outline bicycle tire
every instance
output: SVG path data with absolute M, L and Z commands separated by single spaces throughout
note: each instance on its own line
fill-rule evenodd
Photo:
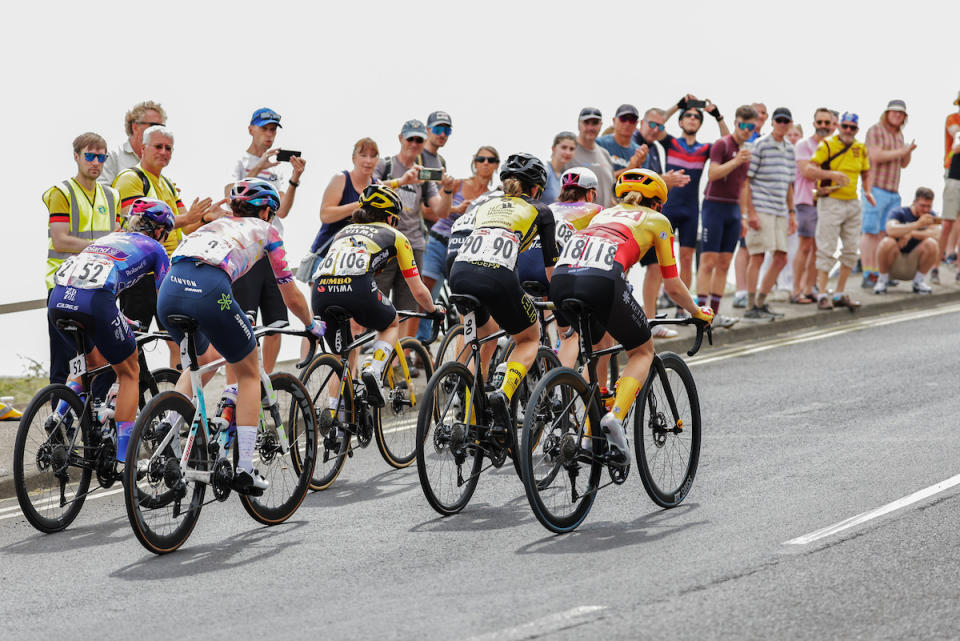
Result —
M 581 524 L 589 512 L 595 499 L 603 466 L 581 448 L 579 442 L 591 424 L 599 430 L 600 413 L 595 402 L 591 402 L 588 383 L 572 369 L 562 367 L 549 371 L 534 388 L 525 416 L 521 442 L 522 479 L 526 495 L 537 520 L 548 530 L 555 533 L 570 532 Z M 583 467 L 589 468 L 586 483 L 578 486 Z
M 151 381 L 142 378 L 140 382 L 139 397 L 139 408 L 143 408 L 148 401 L 154 396 L 160 392 L 173 390 L 178 382 L 181 372 L 173 368 L 166 367 L 162 367 L 150 371 L 147 375 L 152 379 L 152 383 L 156 388 L 156 394 L 154 394 L 151 388 Z
M 350 432 L 337 427 L 337 421 L 344 421 L 355 425 L 358 421 L 352 386 L 349 386 L 342 398 L 343 409 L 338 413 L 333 412 L 329 407 L 329 385 L 335 380 L 335 385 L 338 395 L 341 388 L 342 373 L 344 366 L 340 358 L 332 354 L 319 354 L 301 374 L 301 381 L 307 390 L 309 399 L 313 405 L 318 429 L 318 451 L 310 484 L 310 490 L 319 491 L 329 488 L 340 474 L 345 464 L 351 441 Z M 338 429 L 341 433 L 336 438 L 331 434 L 330 429 Z M 339 418 L 335 414 L 343 414 Z
M 401 469 L 412 464 L 416 456 L 416 423 L 417 407 L 423 400 L 427 384 L 433 373 L 433 365 L 428 351 L 416 338 L 406 337 L 400 340 L 401 348 L 412 355 L 416 354 L 423 366 L 418 372 L 411 372 L 410 380 L 405 380 L 399 358 L 395 349 L 388 359 L 382 375 L 382 386 L 386 403 L 385 408 L 373 408 L 374 431 L 378 448 L 385 461 L 394 468 Z M 406 357 L 408 368 L 414 359 Z
M 460 355 L 461 352 L 466 353 L 463 348 L 464 346 L 457 344 L 465 332 L 462 323 L 458 323 L 450 328 L 444 335 L 437 352 L 437 356 L 434 360 L 434 370 L 437 370 L 443 363 L 456 361 Z
M 701 417 L 698 394 L 692 374 L 683 359 L 678 354 L 666 352 L 660 355 L 667 383 L 673 392 L 678 411 L 678 417 L 672 417 L 663 381 L 653 367 L 634 407 L 634 435 L 636 456 L 642 482 L 649 497 L 658 505 L 665 508 L 675 507 L 683 501 L 691 489 L 698 467 L 701 438 Z M 675 418 L 682 421 L 680 429 L 667 430 L 667 426 L 676 424 Z
M 522 428 L 524 417 L 524 412 L 532 391 L 541 378 L 548 372 L 561 366 L 559 358 L 551 348 L 540 346 L 534 361 L 520 385 L 514 394 L 511 404 L 511 414 L 513 421 L 510 427 L 511 435 L 511 454 L 519 451 L 521 436 L 519 432 Z M 512 455 L 514 467 L 518 477 L 522 478 L 521 456 Z
M 474 376 L 462 363 L 444 363 L 429 381 L 418 411 L 416 461 L 421 488 L 429 504 L 439 513 L 445 516 L 457 513 L 467 505 L 476 488 L 483 458 L 476 449 L 467 448 L 467 429 L 456 430 L 456 424 L 466 417 L 463 408 L 469 395 L 474 418 L 481 416 L 481 404 L 473 387 Z
M 124 469 L 124 499 L 127 515 L 136 538 L 148 551 L 159 555 L 175 551 L 188 539 L 199 519 L 206 487 L 203 481 L 184 479 L 181 487 L 174 487 L 171 476 L 179 471 L 179 453 L 188 441 L 195 409 L 190 400 L 176 391 L 166 391 L 151 399 L 138 416 L 131 435 L 127 463 Z M 196 472 L 206 472 L 209 465 L 205 430 L 201 428 L 196 431 L 188 463 L 189 468 Z M 170 429 L 177 430 L 172 439 L 154 459 L 154 454 Z
M 63 384 L 52 384 L 40 390 L 29 403 L 21 417 L 14 445 L 14 484 L 19 505 L 25 517 L 39 531 L 49 533 L 60 531 L 68 527 L 80 512 L 91 481 L 92 467 L 75 466 L 76 476 L 70 474 L 70 460 L 76 461 L 76 452 L 85 453 L 91 447 L 89 421 L 83 412 L 84 404 L 73 390 Z M 67 476 L 64 489 L 71 488 L 72 492 L 64 492 L 65 505 L 60 505 L 60 480 L 57 476 L 58 469 Z M 61 399 L 69 404 L 62 420 L 58 422 L 54 415 Z M 81 426 L 72 453 L 68 447 L 74 425 Z M 51 419 L 58 424 L 48 434 L 47 423 Z
M 307 494 L 312 478 L 317 451 L 317 431 L 314 410 L 307 390 L 296 377 L 289 373 L 277 372 L 269 377 L 277 399 L 273 407 L 263 408 L 255 448 L 255 454 L 258 460 L 255 467 L 271 484 L 260 496 L 240 495 L 241 503 L 250 516 L 263 525 L 276 525 L 290 518 L 297 510 Z M 285 454 L 280 453 L 280 425 L 289 448 Z

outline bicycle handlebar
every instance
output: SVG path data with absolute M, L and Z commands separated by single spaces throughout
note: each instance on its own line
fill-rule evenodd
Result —
M 304 359 L 294 365 L 298 369 L 302 369 L 308 365 L 313 359 L 316 352 L 317 344 L 319 339 L 311 332 L 305 329 L 298 330 L 287 327 L 287 321 L 278 321 L 270 325 L 255 327 L 254 334 L 257 339 L 267 336 L 279 334 L 298 336 L 305 338 L 309 341 L 310 345 L 308 353 Z M 319 316 L 315 320 L 315 322 L 320 322 Z
M 702 320 L 691 317 L 690 318 L 680 319 L 655 318 L 648 321 L 650 327 L 661 325 L 695 325 L 697 332 L 693 346 L 686 354 L 692 358 L 701 348 L 704 334 L 707 335 L 708 342 L 712 347 L 712 324 Z
M 418 312 L 403 310 L 398 310 L 397 315 L 405 319 L 412 318 L 424 318 L 433 320 L 431 337 L 427 341 L 423 341 L 421 345 L 428 346 L 435 342 L 438 339 L 441 328 L 442 322 L 439 320 L 432 314 L 424 312 Z

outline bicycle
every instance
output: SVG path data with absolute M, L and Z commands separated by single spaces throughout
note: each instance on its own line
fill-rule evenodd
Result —
M 18 502 L 25 517 L 37 529 L 46 533 L 61 531 L 70 525 L 79 513 L 87 495 L 97 490 L 110 488 L 121 476 L 116 461 L 116 429 L 112 420 L 112 407 L 96 404 L 90 391 L 94 376 L 112 370 L 109 364 L 90 369 L 85 356 L 85 329 L 79 321 L 61 319 L 56 322 L 57 327 L 74 338 L 78 355 L 69 362 L 70 376 L 80 376 L 82 396 L 64 384 L 51 384 L 38 391 L 22 414 L 14 446 L 14 480 Z M 143 347 L 154 341 L 169 339 L 165 333 L 138 333 L 136 338 L 140 371 L 139 384 L 140 408 L 150 398 L 175 385 L 180 373 L 168 368 L 149 371 Z M 91 478 L 95 473 L 98 485 L 90 491 Z
M 127 514 L 135 535 L 144 547 L 155 554 L 165 554 L 178 549 L 189 537 L 205 504 L 215 501 L 227 501 L 238 456 L 235 426 L 223 417 L 208 418 L 201 377 L 204 372 L 215 370 L 226 362 L 222 358 L 203 366 L 198 365 L 196 346 L 197 321 L 187 316 L 171 315 L 167 320 L 169 325 L 183 331 L 185 336 L 180 346 L 181 357 L 189 371 L 194 397 L 190 399 L 175 391 L 164 392 L 153 398 L 139 414 L 131 435 L 124 475 L 124 500 Z M 241 503 L 250 516 L 266 526 L 284 522 L 297 510 L 307 493 L 315 461 L 318 440 L 313 408 L 306 390 L 295 376 L 280 371 L 267 376 L 263 368 L 261 338 L 272 334 L 285 334 L 307 338 L 310 342 L 309 357 L 296 366 L 304 367 L 315 351 L 316 339 L 309 331 L 287 329 L 287 321 L 278 321 L 268 326 L 254 329 L 260 355 L 261 406 L 254 452 L 261 472 L 270 482 L 269 488 L 240 494 Z M 206 486 L 210 488 L 214 498 L 204 503 Z
M 623 349 L 620 345 L 593 352 L 589 311 L 581 300 L 569 299 L 559 303 L 559 308 L 580 326 L 580 349 L 586 359 L 589 382 L 571 368 L 558 368 L 547 373 L 532 392 L 522 433 L 521 448 L 522 478 L 528 500 L 538 521 L 555 534 L 570 532 L 581 524 L 589 512 L 599 488 L 626 482 L 630 466 L 615 465 L 606 438 L 599 427 L 604 407 L 596 372 L 597 358 L 605 354 L 615 354 Z M 634 446 L 642 483 L 648 495 L 659 506 L 669 508 L 679 506 L 691 489 L 698 466 L 701 434 L 701 418 L 698 395 L 692 374 L 683 359 L 675 353 L 655 353 L 648 375 L 626 420 L 633 422 Z M 699 350 L 705 332 L 712 345 L 711 326 L 694 318 L 674 319 L 657 318 L 649 322 L 651 327 L 662 324 L 695 324 L 697 333 L 694 345 L 687 353 L 691 357 Z M 600 486 L 600 476 L 605 466 L 611 481 Z
M 450 297 L 464 315 L 464 341 L 470 351 L 467 365 L 453 360 L 443 364 L 430 379 L 424 394 L 425 401 L 420 408 L 417 425 L 416 454 L 418 473 L 422 489 L 430 505 L 443 516 L 462 511 L 473 495 L 481 473 L 491 467 L 500 468 L 508 456 L 512 456 L 518 475 L 520 471 L 517 455 L 516 417 L 521 410 L 521 401 L 539 378 L 547 371 L 559 365 L 559 360 L 551 348 L 540 346 L 534 362 L 511 401 L 511 423 L 503 433 L 492 431 L 493 414 L 486 393 L 499 385 L 498 381 L 488 390 L 481 367 L 480 346 L 508 334 L 503 329 L 482 338 L 477 337 L 476 312 L 481 303 L 474 296 L 455 294 Z M 535 306 L 545 308 L 550 304 L 533 301 Z M 489 466 L 482 467 L 484 456 L 490 460 Z
M 319 354 L 301 374 L 301 380 L 307 389 L 314 407 L 322 439 L 322 450 L 310 486 L 313 491 L 328 489 L 340 474 L 347 459 L 355 454 L 354 438 L 359 448 L 366 448 L 374 439 L 384 460 L 392 467 L 399 469 L 409 466 L 413 461 L 415 453 L 409 410 L 415 411 L 424 391 L 425 383 L 433 373 L 432 361 L 426 347 L 413 337 L 401 337 L 387 360 L 381 380 L 384 389 L 385 408 L 374 407 L 367 403 L 367 392 L 362 381 L 354 376 L 349 363 L 350 354 L 357 348 L 374 340 L 376 333 L 370 329 L 354 339 L 349 324 L 352 314 L 343 307 L 331 306 L 323 314 L 330 322 L 328 331 L 333 331 L 333 345 L 339 348 L 337 354 Z M 400 318 L 427 318 L 429 314 L 415 312 L 397 311 Z M 411 368 L 408 352 L 420 359 L 422 370 Z M 432 336 L 427 345 L 435 341 L 440 327 L 434 322 Z M 335 401 L 337 409 L 330 409 L 328 399 Z

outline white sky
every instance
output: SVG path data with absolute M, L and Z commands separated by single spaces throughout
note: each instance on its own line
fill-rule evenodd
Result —
M 332 174 L 349 167 L 352 144 L 363 135 L 376 139 L 384 156 L 397 153 L 400 124 L 442 108 L 452 115 L 455 130 L 443 152 L 452 174 L 468 176 L 470 158 L 480 144 L 493 144 L 503 155 L 526 150 L 547 160 L 552 136 L 562 129 L 576 130 L 578 109 L 589 104 L 602 109 L 606 127 L 619 103 L 666 107 L 687 91 L 714 100 L 730 121 L 738 104 L 761 100 L 769 107 L 788 106 L 809 135 L 814 108 L 821 105 L 861 113 L 861 137 L 891 98 L 905 98 L 911 116 L 904 133 L 919 145 L 900 183 L 905 202 L 920 184 L 934 188 L 938 211 L 943 182 L 943 124 L 960 87 L 955 50 L 957 9 L 946 3 L 853 2 L 770 4 L 711 2 L 461 2 L 191 2 L 135 3 L 108 1 L 20 3 L 4 12 L 5 32 L 0 42 L 5 90 L 0 113 L 7 134 L 1 174 L 8 178 L 5 208 L 11 220 L 2 254 L 2 303 L 44 297 L 47 214 L 40 197 L 47 187 L 76 173 L 70 145 L 75 136 L 90 129 L 103 135 L 111 148 L 124 139 L 123 117 L 130 105 L 148 98 L 162 103 L 176 137 L 173 161 L 165 172 L 178 184 L 188 205 L 194 196 L 219 195 L 235 160 L 250 142 L 246 128 L 253 110 L 268 105 L 284 117 L 278 145 L 303 151 L 307 166 L 292 214 L 284 223 L 291 262 L 297 263 L 319 227 L 319 202 Z M 706 141 L 718 137 L 716 124 L 708 116 L 700 135 Z M 678 133 L 675 118 L 668 123 L 668 131 Z

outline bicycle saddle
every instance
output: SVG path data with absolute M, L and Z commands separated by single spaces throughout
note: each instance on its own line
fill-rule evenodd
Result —
M 77 320 L 61 318 L 62 319 L 57 319 L 55 323 L 57 328 L 65 332 L 82 332 L 86 330 L 83 324 Z
M 580 299 L 572 298 L 562 300 L 559 304 L 559 306 L 562 311 L 579 317 L 589 312 L 591 307 L 585 302 Z
M 481 302 L 476 297 L 465 294 L 450 294 L 450 302 L 455 305 L 462 314 L 466 314 L 474 311 L 481 306 Z
M 199 325 L 197 320 L 188 316 L 176 314 L 172 314 L 167 317 L 165 324 L 178 329 L 184 332 L 189 332 L 196 331 Z
M 325 308 L 322 315 L 331 319 L 334 321 L 343 322 L 352 318 L 352 312 L 351 312 L 345 308 L 338 306 L 330 306 Z
M 539 281 L 523 281 L 522 286 L 525 292 L 534 297 L 545 297 L 548 293 L 548 287 Z

